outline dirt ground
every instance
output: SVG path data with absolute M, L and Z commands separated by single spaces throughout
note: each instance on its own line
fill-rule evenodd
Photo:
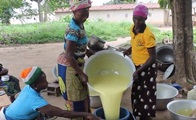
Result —
M 32 45 L 12 46 L 0 46 L 0 63 L 2 63 L 5 67 L 9 69 L 9 74 L 12 75 L 17 76 L 15 77 L 20 78 L 20 74 L 21 70 L 27 67 L 34 66 L 40 66 L 45 72 L 47 76 L 48 81 L 51 82 L 55 81 L 55 79 L 52 74 L 52 68 L 55 66 L 58 55 L 62 52 L 63 48 L 63 43 L 51 43 L 47 44 L 40 44 Z M 63 109 L 64 109 L 64 102 L 62 96 L 56 97 L 52 95 L 48 96 L 45 91 L 42 94 L 51 104 L 59 107 Z M 128 89 L 125 93 L 122 100 L 122 105 L 130 110 L 131 110 L 130 99 L 130 89 Z M 153 119 L 155 120 L 171 120 L 170 116 L 167 110 L 163 111 L 157 111 L 157 117 Z M 126 38 L 120 38 L 116 41 L 108 43 L 107 44 L 115 47 L 116 46 L 122 43 L 128 42 L 131 39 L 128 37 Z M 21 80 L 20 82 L 21 88 L 22 86 L 23 88 L 24 84 Z M 171 28 L 164 28 L 164 30 L 171 30 Z M 57 120 L 62 120 L 65 118 L 57 118 Z

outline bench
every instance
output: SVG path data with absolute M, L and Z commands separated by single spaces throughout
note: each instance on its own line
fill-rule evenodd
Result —
M 49 83 L 47 89 L 47 95 L 55 95 L 57 97 L 61 95 L 60 87 L 58 83 Z

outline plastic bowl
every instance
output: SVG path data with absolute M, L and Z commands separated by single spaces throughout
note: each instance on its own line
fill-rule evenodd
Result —
M 117 51 L 111 50 L 103 50 L 101 51 L 100 51 L 91 56 L 85 63 L 84 67 L 84 71 L 88 76 L 89 78 L 92 77 L 96 76 L 101 73 L 105 71 L 107 72 L 110 71 L 117 73 L 123 76 L 129 77 L 130 81 L 128 85 L 127 84 L 127 88 L 132 85 L 133 80 L 132 74 L 134 73 L 135 69 L 135 67 L 132 61 L 128 56 L 124 56 L 123 53 Z M 97 91 L 91 86 L 90 81 L 91 83 L 90 79 L 88 83 L 87 83 L 89 90 L 90 96 L 97 96 L 99 95 Z

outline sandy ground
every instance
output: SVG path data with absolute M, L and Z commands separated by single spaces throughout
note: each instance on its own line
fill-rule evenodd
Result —
M 5 67 L 9 69 L 9 74 L 12 75 L 17 76 L 15 77 L 20 78 L 20 74 L 21 70 L 27 67 L 34 66 L 40 66 L 45 72 L 47 76 L 48 81 L 51 82 L 55 81 L 55 79 L 52 74 L 52 69 L 56 63 L 57 58 L 60 53 L 62 52 L 63 48 L 63 43 L 51 43 L 47 44 L 41 44 L 31 45 L 13 46 L 1 47 L 0 45 L 0 63 L 2 63 Z M 42 94 L 51 104 L 59 107 L 63 109 L 64 107 L 64 102 L 62 96 L 56 97 L 52 95 L 48 96 L 45 91 Z M 125 93 L 122 100 L 122 105 L 130 110 L 131 110 L 130 97 L 130 87 Z M 163 111 L 157 111 L 157 117 L 153 119 L 155 120 L 171 120 L 169 114 L 167 110 Z M 116 41 L 108 43 L 107 44 L 115 47 L 120 44 L 128 42 L 130 40 L 130 36 L 126 38 L 121 38 Z M 21 88 L 22 86 L 23 88 L 24 84 L 21 80 L 20 82 Z M 164 28 L 164 30 L 171 30 L 171 28 Z M 57 118 L 57 120 L 62 120 L 65 118 Z

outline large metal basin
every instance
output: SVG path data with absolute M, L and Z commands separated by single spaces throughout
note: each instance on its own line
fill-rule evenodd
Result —
M 98 108 L 102 107 L 102 105 L 101 100 L 99 96 L 90 96 L 90 107 L 93 108 Z
M 167 108 L 170 113 L 171 117 L 172 120 L 196 120 L 196 117 L 191 117 L 179 114 L 179 111 L 182 110 L 186 110 L 190 109 L 195 110 L 196 108 L 196 102 L 195 100 L 191 100 L 183 99 L 181 100 L 176 100 L 172 101 L 167 104 Z
M 165 110 L 168 108 L 166 107 L 168 103 L 174 99 L 176 95 L 177 97 L 178 93 L 178 90 L 172 86 L 170 85 L 159 83 L 157 83 L 157 94 L 156 109 L 159 110 Z

